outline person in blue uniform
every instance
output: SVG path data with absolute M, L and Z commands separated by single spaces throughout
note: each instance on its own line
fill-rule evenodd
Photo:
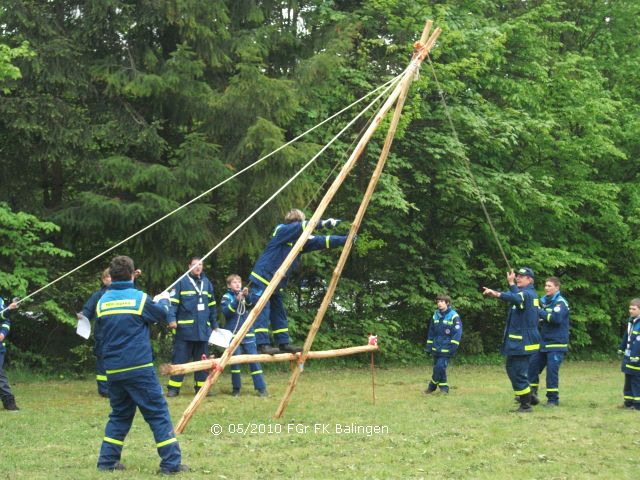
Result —
M 235 335 L 240 329 L 244 323 L 248 315 L 246 297 L 248 296 L 248 289 L 243 289 L 241 277 L 237 274 L 233 274 L 228 276 L 226 280 L 227 290 L 221 300 L 221 307 L 222 313 L 226 320 L 225 328 L 230 331 Z M 254 387 L 259 396 L 265 397 L 268 396 L 263 372 L 260 363 L 249 363 L 249 367 L 253 382 Z M 254 329 L 251 327 L 233 355 L 247 354 L 252 355 L 257 354 Z M 241 370 L 240 365 L 234 365 L 231 370 L 232 376 L 232 396 L 239 396 L 241 388 Z
M 279 268 L 306 227 L 305 216 L 303 212 L 297 209 L 292 209 L 286 215 L 283 224 L 277 225 L 265 249 L 256 262 L 250 275 L 252 287 L 250 297 L 250 303 L 255 305 Z M 259 352 L 265 354 L 274 354 L 282 352 L 292 353 L 301 352 L 301 348 L 290 344 L 287 315 L 283 303 L 281 291 L 286 286 L 290 274 L 296 267 L 301 259 L 299 255 L 291 265 L 255 322 L 256 343 Z M 348 237 L 335 235 L 310 236 L 301 252 L 305 253 L 317 250 L 329 249 L 344 245 Z M 334 219 L 328 219 L 318 222 L 319 228 L 333 228 L 341 221 Z M 272 333 L 278 347 L 271 347 L 269 337 L 269 325 L 271 325 Z
M 109 268 L 112 280 L 109 290 L 99 300 L 96 308 L 98 320 L 102 323 L 102 355 L 107 377 L 111 412 L 106 426 L 97 464 L 99 470 L 125 470 L 120 460 L 124 443 L 138 407 L 153 433 L 158 454 L 161 458 L 160 472 L 167 474 L 185 471 L 189 468 L 181 463 L 181 452 L 173 427 L 166 402 L 153 363 L 153 354 L 150 339 L 150 324 L 157 323 L 174 326 L 168 322 L 169 306 L 168 294 L 160 294 L 152 301 L 147 294 L 135 288 L 133 282 L 135 270 L 133 260 L 125 255 L 112 258 Z
M 538 315 L 539 301 L 534 284 L 534 271 L 528 267 L 523 267 L 515 273 L 511 271 L 506 275 L 510 290 L 502 292 L 487 288 L 483 288 L 483 295 L 496 298 L 509 304 L 509 311 L 503 339 L 502 354 L 506 356 L 506 370 L 514 391 L 520 403 L 518 412 L 523 413 L 531 412 L 531 389 L 528 377 L 529 360 L 531 355 L 540 349 L 540 335 L 538 329 Z
M 17 309 L 17 303 L 14 301 L 6 307 L 4 301 L 0 296 L 0 311 L 5 311 L 0 314 L 0 396 L 4 409 L 11 411 L 15 411 L 20 410 L 16 404 L 15 398 L 9 384 L 8 379 L 4 370 L 4 360 L 6 352 L 6 340 L 9 335 L 11 328 L 10 311 Z
M 109 269 L 105 269 L 102 273 L 101 277 L 102 287 L 91 295 L 82 308 L 82 315 L 88 319 L 93 323 L 94 337 L 94 354 L 96 357 L 96 378 L 98 393 L 100 396 L 108 398 L 108 393 L 107 378 L 102 359 L 101 350 L 102 335 L 100 322 L 97 321 L 96 310 L 97 303 L 107 290 L 111 283 L 111 279 Z
M 192 257 L 189 263 L 190 272 L 179 281 L 170 292 L 171 298 L 171 309 L 169 319 L 176 322 L 177 326 L 174 338 L 172 364 L 181 364 L 193 361 L 198 361 L 208 354 L 208 342 L 212 329 L 218 329 L 217 312 L 214 287 L 203 271 L 203 264 L 200 257 Z M 173 375 L 169 379 L 167 397 L 174 397 L 178 395 L 183 382 L 184 375 Z M 208 375 L 206 371 L 199 371 L 194 373 L 194 387 L 196 394 L 204 384 Z M 213 394 L 208 392 L 207 397 Z
M 630 301 L 629 310 L 629 316 L 624 334 L 618 351 L 623 354 L 621 370 L 625 377 L 623 393 L 624 399 L 623 407 L 640 410 L 640 298 L 636 298 Z
M 433 361 L 434 363 L 432 377 L 425 391 L 426 395 L 435 392 L 438 387 L 441 392 L 447 394 L 449 391 L 449 385 L 447 379 L 447 369 L 450 358 L 456 354 L 460 344 L 462 333 L 462 323 L 459 315 L 451 306 L 451 298 L 446 295 L 439 295 L 435 298 L 437 307 L 431 319 L 428 331 L 427 342 L 425 350 L 433 355 Z
M 559 405 L 559 370 L 565 354 L 568 350 L 570 321 L 569 312 L 569 305 L 560 292 L 560 280 L 556 277 L 550 277 L 546 279 L 544 288 L 546 294 L 540 298 L 539 318 L 541 327 L 541 341 L 540 350 L 530 357 L 528 376 L 530 382 L 533 406 L 540 402 L 537 397 L 539 383 L 539 375 L 546 367 L 546 385 L 547 407 L 554 407 Z

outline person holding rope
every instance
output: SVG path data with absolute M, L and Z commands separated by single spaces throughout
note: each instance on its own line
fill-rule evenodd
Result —
M 17 304 L 15 300 L 7 306 L 5 311 L 0 314 L 0 396 L 4 409 L 11 411 L 18 411 L 19 409 L 16 403 L 15 398 L 12 392 L 5 372 L 3 368 L 6 351 L 6 346 L 5 341 L 9 334 L 11 327 L 10 315 L 9 311 L 17 309 Z M 0 297 L 0 311 L 5 310 L 4 300 Z
M 171 301 L 170 322 L 176 322 L 177 326 L 174 337 L 172 364 L 180 364 L 192 361 L 198 361 L 208 354 L 208 341 L 213 329 L 218 329 L 216 302 L 214 288 L 212 284 L 203 272 L 203 265 L 201 257 L 195 256 L 190 259 L 189 266 L 189 273 L 180 280 L 170 292 Z M 178 397 L 184 378 L 184 375 L 173 375 L 169 379 L 167 397 Z M 206 371 L 196 371 L 194 375 L 194 388 L 196 393 L 200 390 L 208 375 Z M 213 392 L 209 392 L 206 396 L 211 396 Z
M 96 379 L 98 394 L 103 397 L 108 398 L 108 387 L 107 378 L 102 359 L 101 351 L 102 333 L 101 323 L 98 321 L 96 311 L 97 303 L 107 290 L 111 283 L 111 276 L 108 268 L 102 272 L 101 279 L 102 287 L 91 295 L 82 308 L 82 315 L 93 323 L 94 327 L 94 346 L 93 350 L 96 357 Z
M 547 400 L 546 407 L 554 407 L 559 405 L 559 370 L 565 354 L 568 350 L 569 334 L 569 305 L 560 292 L 560 280 L 556 277 L 550 277 L 545 280 L 545 295 L 540 298 L 539 318 L 541 323 L 541 345 L 540 350 L 532 355 L 529 364 L 528 376 L 532 392 L 532 405 L 539 403 L 537 396 L 539 384 L 539 375 L 546 367 L 546 392 Z
M 153 354 L 150 338 L 150 323 L 163 323 L 175 329 L 175 322 L 168 322 L 170 306 L 168 293 L 160 294 L 152 301 L 147 294 L 135 288 L 133 283 L 135 270 L 133 260 L 125 255 L 112 258 L 109 269 L 112 280 L 109 290 L 99 300 L 96 308 L 98 320 L 102 323 L 102 354 L 108 382 L 111 409 L 99 455 L 97 466 L 100 471 L 125 470 L 124 465 L 120 461 L 125 439 L 129 431 L 138 407 L 153 432 L 158 453 L 161 458 L 160 473 L 168 474 L 187 471 L 188 467 L 181 463 L 181 451 L 174 432 L 167 404 L 153 364 Z
M 304 213 L 298 209 L 292 209 L 286 215 L 283 224 L 277 225 L 267 246 L 256 262 L 250 275 L 251 283 L 255 285 L 251 292 L 250 303 L 255 305 L 269 284 L 273 276 L 289 253 L 306 226 Z M 256 341 L 259 353 L 267 354 L 288 353 L 296 353 L 302 351 L 300 347 L 291 345 L 288 330 L 288 321 L 282 298 L 281 291 L 287 284 L 289 275 L 296 267 L 300 260 L 299 255 L 294 261 L 256 320 L 255 325 Z M 318 250 L 334 248 L 345 244 L 348 236 L 332 235 L 325 236 L 311 236 L 303 246 L 302 253 Z M 336 227 L 341 220 L 331 219 L 318 221 L 319 228 Z M 271 346 L 269 338 L 269 324 L 271 324 L 272 330 L 277 347 Z
M 226 319 L 225 328 L 236 334 L 244 323 L 248 315 L 246 299 L 248 295 L 248 288 L 242 288 L 242 281 L 240 276 L 236 274 L 231 274 L 226 278 L 227 290 L 221 300 L 221 307 L 222 313 Z M 264 397 L 268 396 L 262 368 L 260 363 L 249 363 L 249 367 L 255 389 L 260 397 Z M 252 355 L 257 355 L 257 350 L 254 330 L 252 326 L 249 330 L 238 348 L 234 351 L 233 355 L 247 354 Z M 241 372 L 240 365 L 235 365 L 232 369 L 232 394 L 235 398 L 240 395 L 241 385 Z
M 534 285 L 534 271 L 528 267 L 522 267 L 516 274 L 512 271 L 507 274 L 507 279 L 509 286 L 509 291 L 502 292 L 483 287 L 483 295 L 500 299 L 510 305 L 501 353 L 506 356 L 506 370 L 514 391 L 520 403 L 519 413 L 531 412 L 531 389 L 528 377 L 529 362 L 530 356 L 540 349 L 540 335 L 538 329 L 538 315 L 539 301 Z

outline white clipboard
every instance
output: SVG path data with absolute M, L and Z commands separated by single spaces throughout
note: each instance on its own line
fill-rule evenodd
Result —
M 91 325 L 89 319 L 81 313 L 76 314 L 78 321 L 76 332 L 78 335 L 85 339 L 89 338 L 91 331 Z

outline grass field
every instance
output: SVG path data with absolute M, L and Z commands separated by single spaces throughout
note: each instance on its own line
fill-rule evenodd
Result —
M 276 421 L 272 418 L 289 376 L 284 372 L 266 372 L 270 395 L 267 399 L 254 396 L 252 386 L 246 383 L 241 398 L 231 398 L 228 374 L 214 389 L 217 394 L 201 407 L 180 439 L 184 460 L 192 470 L 179 478 L 247 479 L 304 478 L 374 478 L 583 479 L 590 478 L 637 479 L 640 444 L 640 412 L 619 409 L 623 377 L 616 363 L 574 362 L 563 365 L 561 372 L 561 407 L 555 410 L 538 407 L 532 415 L 509 413 L 516 407 L 504 369 L 496 366 L 450 366 L 449 371 L 450 395 L 424 395 L 425 380 L 430 376 L 430 366 L 377 370 L 377 403 L 372 405 L 370 372 L 366 369 L 306 370 L 283 419 Z M 123 461 L 128 471 L 120 473 L 98 473 L 95 465 L 109 409 L 107 400 L 97 397 L 93 381 L 50 381 L 14 382 L 13 386 L 21 412 L 0 412 L 0 478 L 17 479 L 74 478 L 155 478 L 159 462 L 150 430 L 139 413 L 124 446 Z M 192 395 L 183 395 L 168 402 L 176 424 Z M 354 433 L 339 432 L 339 426 L 362 425 L 362 431 Z M 210 432 L 213 424 L 219 425 L 223 433 L 216 436 Z M 378 433 L 365 430 L 366 425 L 383 427 Z

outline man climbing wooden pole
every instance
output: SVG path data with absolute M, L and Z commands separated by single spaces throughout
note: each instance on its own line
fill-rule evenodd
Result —
M 350 253 L 354 238 L 358 230 L 383 169 L 394 137 L 410 83 L 413 79 L 413 74 L 407 73 L 400 83 L 396 106 L 381 154 L 358 211 L 351 227 L 347 241 L 343 249 L 320 307 L 313 322 L 304 345 L 303 350 L 298 361 L 299 368 L 295 369 L 291 374 L 286 391 L 274 416 L 279 419 L 284 412 L 303 369 L 304 362 L 311 348 L 313 341 L 335 292 L 336 287 L 347 259 Z M 426 41 L 433 22 L 427 21 L 420 40 L 417 44 L 413 55 L 412 62 L 416 62 L 414 72 L 419 68 L 420 64 L 439 36 L 441 29 L 437 28 Z

